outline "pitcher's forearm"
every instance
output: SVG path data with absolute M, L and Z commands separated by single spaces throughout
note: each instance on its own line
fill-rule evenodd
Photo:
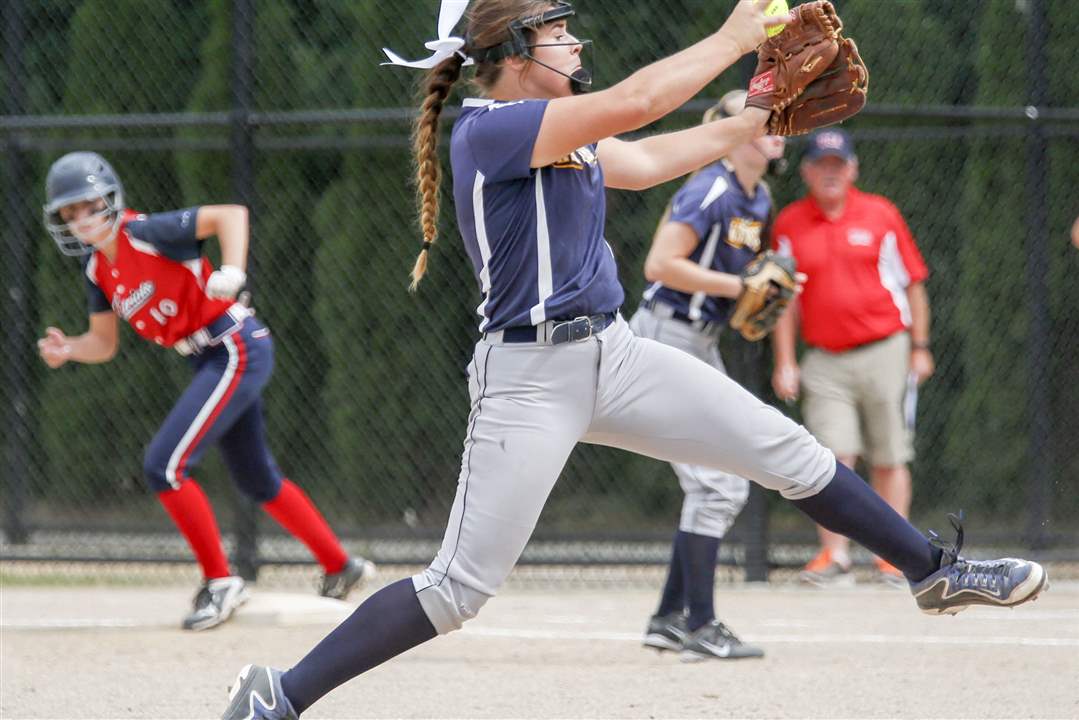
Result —
M 636 126 L 641 127 L 665 116 L 682 105 L 698 93 L 717 76 L 736 62 L 743 55 L 736 43 L 727 37 L 723 31 L 718 31 L 705 39 L 675 54 L 642 68 L 612 88 L 612 93 L 624 98 L 631 103 L 637 103 L 642 110 Z

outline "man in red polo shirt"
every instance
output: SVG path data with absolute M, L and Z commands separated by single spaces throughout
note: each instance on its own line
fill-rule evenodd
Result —
M 935 365 L 929 349 L 929 303 L 924 284 L 928 269 L 899 210 L 886 198 L 862 192 L 854 186 L 859 167 L 850 137 L 842 130 L 829 128 L 812 135 L 800 169 L 809 194 L 785 208 L 777 217 L 772 238 L 777 251 L 794 256 L 799 270 L 809 276 L 799 299 L 779 322 L 774 333 L 775 368 L 772 381 L 777 397 L 790 402 L 803 392 L 803 415 L 807 428 L 845 464 L 852 467 L 860 456 L 867 460 L 874 489 L 901 515 L 908 515 L 912 484 L 907 463 L 913 458 L 913 400 L 916 386 L 931 375 Z M 819 527 L 821 550 L 802 572 L 803 580 L 819 585 L 853 583 L 848 539 Z M 899 571 L 878 557 L 876 564 L 881 580 L 906 585 Z M 795 351 L 798 328 L 808 348 L 799 367 Z

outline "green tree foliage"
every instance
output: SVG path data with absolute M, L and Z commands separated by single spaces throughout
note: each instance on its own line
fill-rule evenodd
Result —
M 449 176 L 444 178 L 441 234 L 418 294 L 407 293 L 408 273 L 420 245 L 406 117 L 385 109 L 417 108 L 417 72 L 380 66 L 382 45 L 418 58 L 435 29 L 436 0 L 390 3 L 367 0 L 285 0 L 255 3 L 252 105 L 261 118 L 278 111 L 378 111 L 390 119 L 353 124 L 256 124 L 251 274 L 259 315 L 275 333 L 278 365 L 266 396 L 270 441 L 284 470 L 304 484 L 340 527 L 398 526 L 403 513 L 414 509 L 423 528 L 440 528 L 456 487 L 468 406 L 465 372 L 475 339 L 479 293 L 456 226 Z M 916 513 L 936 513 L 940 507 L 997 510 L 1023 504 L 1027 438 L 1026 168 L 1025 123 L 947 121 L 862 115 L 848 123 L 857 136 L 862 189 L 887 196 L 903 211 L 929 263 L 938 376 L 922 390 L 915 495 Z M 30 113 L 103 114 L 177 112 L 226 113 L 232 109 L 233 3 L 214 0 L 26 0 L 25 80 Z M 190 376 L 183 362 L 125 332 L 121 357 L 106 366 L 39 370 L 36 400 L 41 478 L 36 487 L 55 515 L 93 500 L 107 512 L 142 499 L 141 450 Z M 870 103 L 880 107 L 1026 105 L 1028 70 L 1024 46 L 1030 0 L 987 0 L 980 3 L 889 0 L 884 22 L 880 0 L 835 0 L 871 71 Z M 122 174 L 131 206 L 148 211 L 235 200 L 230 127 L 190 126 L 182 130 L 55 131 L 56 146 L 32 154 L 36 205 L 47 164 L 74 144 L 102 151 Z M 669 527 L 682 497 L 667 465 L 614 450 L 584 447 L 575 452 L 542 520 L 541 530 Z M 730 4 L 703 0 L 643 2 L 580 2 L 572 31 L 596 43 L 589 57 L 601 88 L 717 29 Z M 1073 122 L 1048 124 L 1052 323 L 1052 415 L 1054 427 L 1068 427 L 1079 399 L 1076 353 L 1079 256 L 1065 238 L 1079 208 L 1074 199 L 1079 169 Z M 626 315 L 635 309 L 644 284 L 641 269 L 657 221 L 680 180 L 643 193 L 608 192 L 608 233 L 626 289 Z M 57 324 L 74 334 L 86 323 L 78 264 L 60 256 L 41 232 L 34 278 L 36 325 Z M 1074 66 L 1079 3 L 1049 0 L 1048 71 L 1051 106 L 1074 108 L 1079 92 Z M 1061 439 L 1055 444 L 1054 498 L 1073 498 L 1079 455 Z M 797 168 L 803 142 L 789 144 L 792 171 L 771 183 L 781 205 L 803 194 Z M 747 59 L 701 93 L 702 101 L 742 85 L 754 62 Z M 474 90 L 461 83 L 448 102 L 441 151 L 446 172 L 448 135 L 459 99 Z M 689 126 L 700 118 L 698 109 L 667 118 L 635 135 Z M 1076 520 L 1063 501 L 1053 506 L 1057 523 Z M 157 139 L 174 131 L 181 148 L 164 150 Z
M 1075 331 L 1074 311 L 1077 298 L 1074 279 L 1077 258 L 1065 239 L 1076 207 L 1072 198 L 1079 156 L 1073 139 L 1050 142 L 1048 175 L 1050 227 L 1034 228 L 1026 212 L 1028 179 L 1026 134 L 973 140 L 964 174 L 959 212 L 964 227 L 954 328 L 962 343 L 963 390 L 952 407 L 949 424 L 952 429 L 939 462 L 963 480 L 963 497 L 977 497 L 990 509 L 1012 508 L 1025 500 L 1029 464 L 1032 460 L 1028 434 L 1030 373 L 1034 353 L 1052 352 L 1050 382 L 1053 406 L 1032 410 L 1049 414 L 1059 422 L 1074 414 L 1076 367 L 1073 350 L 1066 350 Z M 992 3 L 982 12 L 975 53 L 978 82 L 975 104 L 990 106 L 1023 106 L 1029 99 L 1028 63 L 1024 59 L 1028 3 Z M 1053 316 L 1051 348 L 1035 348 L 1029 344 L 1030 316 L 1026 275 L 1028 234 L 1048 231 L 1051 264 L 1049 281 Z M 1065 50 L 1067 33 L 1079 27 L 1079 9 L 1072 3 L 1050 1 L 1050 25 L 1048 78 L 1052 106 L 1074 104 L 1077 88 Z M 1075 451 L 1058 442 L 1052 474 L 1055 494 L 1062 499 L 1076 463 Z M 1066 504 L 1055 504 L 1054 512 L 1062 522 L 1067 516 Z M 1010 33 L 1017 39 L 1011 44 L 998 41 Z

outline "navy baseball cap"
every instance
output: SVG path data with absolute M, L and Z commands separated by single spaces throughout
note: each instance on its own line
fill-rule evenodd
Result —
M 852 140 L 846 131 L 836 128 L 829 128 L 817 131 L 810 136 L 808 146 L 803 159 L 810 162 L 826 156 L 836 156 L 848 161 L 856 157 Z

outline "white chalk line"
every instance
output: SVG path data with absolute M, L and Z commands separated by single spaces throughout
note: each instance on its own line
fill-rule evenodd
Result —
M 1057 638 L 1010 636 L 935 636 L 872 634 L 844 634 L 815 633 L 811 634 L 742 634 L 744 641 L 759 643 L 779 643 L 888 644 L 942 645 L 1014 645 L 1044 647 L 1079 647 L 1079 638 Z M 641 642 L 643 635 L 636 633 L 601 632 L 570 632 L 558 630 L 535 630 L 489 627 L 467 627 L 462 631 L 466 634 L 518 639 L 566 641 L 570 640 L 589 641 Z
M 1062 647 L 1079 647 L 1079 638 L 1043 637 L 969 634 L 960 636 L 936 635 L 907 635 L 868 633 L 817 633 L 744 634 L 743 639 L 749 642 L 780 644 L 891 644 L 918 645 Z M 638 633 L 599 631 L 579 631 L 467 626 L 462 631 L 465 635 L 541 641 L 602 641 L 639 643 L 643 637 Z M 111 618 L 71 618 L 69 619 L 16 621 L 0 623 L 0 627 L 10 630 L 132 629 L 170 629 L 175 625 L 158 622 Z

